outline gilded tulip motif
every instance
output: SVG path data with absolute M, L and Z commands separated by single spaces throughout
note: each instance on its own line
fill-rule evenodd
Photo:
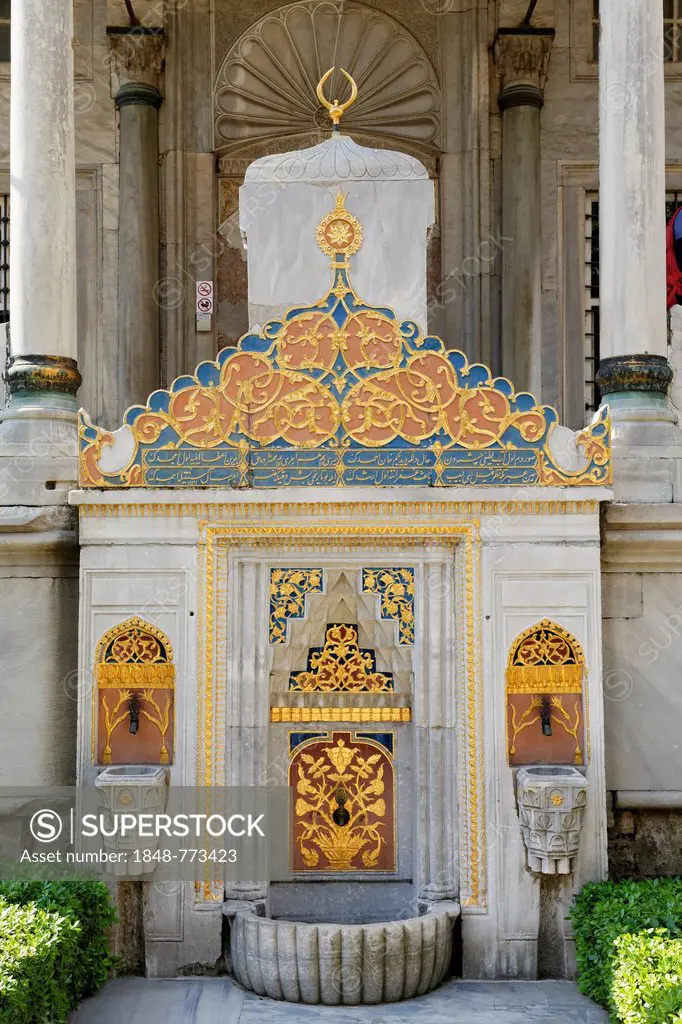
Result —
M 372 651 L 359 648 L 357 626 L 345 624 L 332 624 L 327 628 L 324 648 L 311 649 L 308 660 L 308 670 L 291 673 L 289 689 L 310 692 L 346 691 L 351 692 L 381 692 L 393 690 L 392 675 L 376 672 L 374 655 Z
M 271 644 L 285 644 L 287 637 L 287 621 L 291 618 L 302 618 L 305 613 L 305 599 L 307 594 L 323 592 L 323 572 L 321 568 L 272 568 L 270 575 L 270 595 L 269 640 Z
M 393 833 L 393 766 L 386 752 L 358 737 L 351 743 L 349 733 L 337 733 L 329 740 L 306 745 L 292 760 L 290 780 L 296 791 L 295 812 L 295 865 L 300 869 L 342 872 L 362 870 L 392 870 L 395 855 Z

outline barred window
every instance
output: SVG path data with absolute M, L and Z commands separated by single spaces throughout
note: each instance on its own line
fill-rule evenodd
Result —
M 11 0 L 0 0 L 0 61 L 5 62 L 10 62 L 10 24 Z
M 0 194 L 0 323 L 9 322 L 9 303 L 10 299 L 9 282 L 10 227 L 9 194 Z
M 585 318 L 583 339 L 584 349 L 584 376 L 585 410 L 589 413 L 595 411 L 599 406 L 601 398 L 595 380 L 600 358 L 600 292 L 599 269 L 599 202 L 597 194 L 589 191 L 586 195 L 585 210 L 585 229 L 584 240 L 585 262 L 584 270 Z M 666 197 L 666 224 L 678 208 L 682 207 L 682 192 L 667 192 Z
M 664 61 L 676 63 L 682 59 L 682 0 L 664 0 Z
M 584 250 L 585 256 L 584 288 L 585 292 L 585 318 L 583 339 L 584 357 L 584 381 L 585 411 L 591 412 L 597 409 L 600 403 L 599 390 L 595 382 L 595 376 L 599 365 L 600 353 L 600 300 L 599 277 L 599 201 L 594 193 L 586 193 Z
M 662 0 L 664 20 L 663 49 L 663 58 L 666 63 L 677 64 L 682 62 L 682 0 Z M 591 0 L 591 27 L 592 49 L 591 58 L 593 62 L 597 62 L 599 54 L 599 0 Z
M 591 43 L 592 47 L 591 56 L 592 61 L 597 62 L 599 53 L 599 38 L 600 32 L 599 9 L 599 0 L 591 0 L 592 7 L 591 14 Z

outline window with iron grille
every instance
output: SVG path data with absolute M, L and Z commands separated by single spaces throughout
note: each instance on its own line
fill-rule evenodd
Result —
M 664 20 L 663 41 L 663 58 L 666 63 L 677 64 L 682 62 L 682 0 L 662 0 Z M 591 0 L 591 28 L 592 50 L 591 58 L 593 62 L 598 61 L 599 49 L 599 0 Z
M 10 224 L 9 205 L 9 195 L 0 193 L 0 323 L 5 323 L 9 321 L 9 302 L 10 298 L 9 285 Z
M 0 0 L 0 62 L 10 62 L 10 24 L 11 0 Z
M 584 329 L 584 388 L 586 413 L 594 412 L 599 406 L 601 398 L 595 380 L 600 358 L 600 292 L 599 269 L 599 202 L 597 194 L 587 192 L 586 197 L 584 247 L 585 254 L 584 269 L 585 318 Z M 682 207 L 682 192 L 668 192 L 666 196 L 666 224 L 678 208 Z
M 591 57 L 592 61 L 597 62 L 599 53 L 599 38 L 600 32 L 599 9 L 599 0 L 591 0 Z
M 599 203 L 597 195 L 588 193 L 586 199 L 584 249 L 585 253 L 584 267 L 585 317 L 583 338 L 584 352 L 584 382 L 585 410 L 590 413 L 599 407 L 600 398 L 595 380 L 600 358 L 599 350 L 600 330 L 599 247 Z
M 664 0 L 664 61 L 675 63 L 682 61 L 682 0 Z

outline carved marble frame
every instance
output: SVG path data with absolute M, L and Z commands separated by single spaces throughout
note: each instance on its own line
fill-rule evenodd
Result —
M 297 525 L 295 516 L 290 525 L 259 520 L 242 525 L 199 522 L 201 557 L 198 686 L 199 735 L 197 749 L 196 778 L 198 786 L 266 784 L 268 767 L 265 740 L 243 743 L 242 731 L 251 728 L 256 736 L 266 737 L 269 721 L 268 672 L 261 672 L 260 687 L 252 676 L 255 692 L 246 697 L 233 686 L 228 694 L 227 679 L 238 678 L 238 666 L 230 660 L 227 607 L 230 592 L 238 593 L 235 575 L 238 556 L 259 550 L 274 555 L 286 553 L 286 560 L 315 558 L 318 564 L 320 550 L 383 549 L 391 559 L 411 548 L 419 557 L 421 594 L 434 610 L 429 633 L 428 653 L 440 675 L 440 692 L 425 693 L 416 684 L 413 699 L 413 722 L 415 741 L 415 775 L 424 782 L 429 800 L 420 802 L 415 854 L 416 893 L 424 899 L 457 898 L 474 913 L 486 911 L 485 781 L 483 744 L 480 607 L 480 544 L 478 519 L 454 520 L 426 525 L 418 520 L 401 519 L 395 525 L 362 523 L 352 519 L 330 521 L 318 526 Z M 453 557 L 454 594 L 446 587 L 425 587 L 423 568 L 427 564 L 441 573 Z M 196 892 L 198 903 L 223 900 L 221 880 L 207 876 Z M 438 663 L 449 637 L 454 643 L 456 671 L 442 673 Z M 240 884 L 241 894 L 248 890 L 251 898 L 265 895 L 265 884 L 258 881 Z M 254 577 L 248 584 L 254 593 L 259 590 L 255 576 L 264 569 L 253 561 L 246 570 Z M 447 849 L 458 849 L 459 871 L 447 858 Z M 230 749 L 241 749 L 240 760 L 229 758 Z M 448 780 L 455 779 L 456 793 L 448 793 Z M 438 615 L 444 628 L 444 636 L 434 626 Z M 244 750 L 252 752 L 249 764 L 244 764 Z M 225 721 L 224 734 L 216 726 Z
M 79 776 L 85 785 L 95 781 L 90 755 L 91 672 L 94 645 L 102 630 L 141 609 L 169 636 L 177 656 L 179 735 L 177 763 L 171 767 L 171 785 L 193 785 L 204 756 L 205 646 L 205 577 L 212 574 L 214 622 L 226 624 L 231 592 L 240 581 L 230 566 L 240 563 L 240 547 L 250 549 L 252 562 L 305 563 L 310 557 L 312 528 L 320 530 L 316 552 L 327 547 L 343 559 L 349 535 L 395 564 L 417 563 L 426 550 L 432 562 L 456 568 L 452 623 L 466 637 L 466 540 L 471 537 L 475 572 L 467 574 L 475 604 L 476 689 L 467 689 L 460 673 L 452 708 L 469 696 L 476 706 L 473 719 L 456 721 L 456 767 L 447 794 L 459 829 L 459 856 L 464 978 L 536 977 L 539 894 L 537 882 L 526 869 L 515 803 L 513 773 L 505 761 L 504 676 L 508 647 L 516 635 L 547 615 L 564 624 L 582 644 L 590 667 L 585 685 L 593 753 L 587 772 L 592 792 L 581 849 L 564 907 L 584 882 L 607 875 L 604 772 L 599 563 L 599 502 L 611 497 L 607 489 L 513 488 L 460 488 L 448 494 L 432 488 L 411 488 L 398 496 L 392 488 L 348 488 L 321 488 L 312 495 L 304 488 L 283 488 L 275 492 L 203 491 L 76 491 L 69 496 L 80 512 L 81 562 L 81 634 L 79 664 Z M 146 919 L 148 971 L 164 973 L 181 970 L 189 962 L 213 963 L 220 952 L 222 881 L 214 893 L 188 885 L 172 893 L 153 892 Z M 462 795 L 468 761 L 472 756 L 480 774 L 477 796 L 479 900 L 475 905 L 469 883 L 470 809 Z M 216 676 L 212 673 L 207 695 L 213 700 Z M 217 588 L 216 565 L 227 584 Z M 258 895 L 252 884 L 239 898 Z M 373 540 L 385 535 L 381 550 Z M 265 554 L 274 543 L 279 554 Z M 473 736 L 478 746 L 464 747 Z

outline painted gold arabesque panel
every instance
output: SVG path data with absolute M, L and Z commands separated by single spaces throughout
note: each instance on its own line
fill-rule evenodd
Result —
M 236 349 L 225 348 L 214 362 L 200 363 L 195 376 L 178 378 L 168 391 L 154 391 L 147 406 L 130 407 L 116 436 L 92 424 L 83 410 L 79 418 L 80 480 L 82 487 L 244 487 L 387 485 L 461 486 L 577 486 L 609 484 L 611 470 L 608 414 L 605 407 L 575 439 L 577 458 L 570 469 L 552 445 L 558 418 L 554 408 L 539 405 L 530 393 L 515 393 L 512 384 L 479 364 L 470 365 L 462 352 L 448 351 L 440 338 L 424 336 L 416 322 L 399 320 L 391 308 L 367 305 L 354 291 L 349 274 L 350 260 L 362 243 L 362 229 L 339 191 L 334 207 L 318 225 L 318 244 L 331 257 L 331 282 L 327 294 L 313 305 L 290 308 L 281 320 L 268 323 L 259 334 L 245 334 Z M 119 469 L 104 468 L 111 466 L 112 445 L 124 462 Z

